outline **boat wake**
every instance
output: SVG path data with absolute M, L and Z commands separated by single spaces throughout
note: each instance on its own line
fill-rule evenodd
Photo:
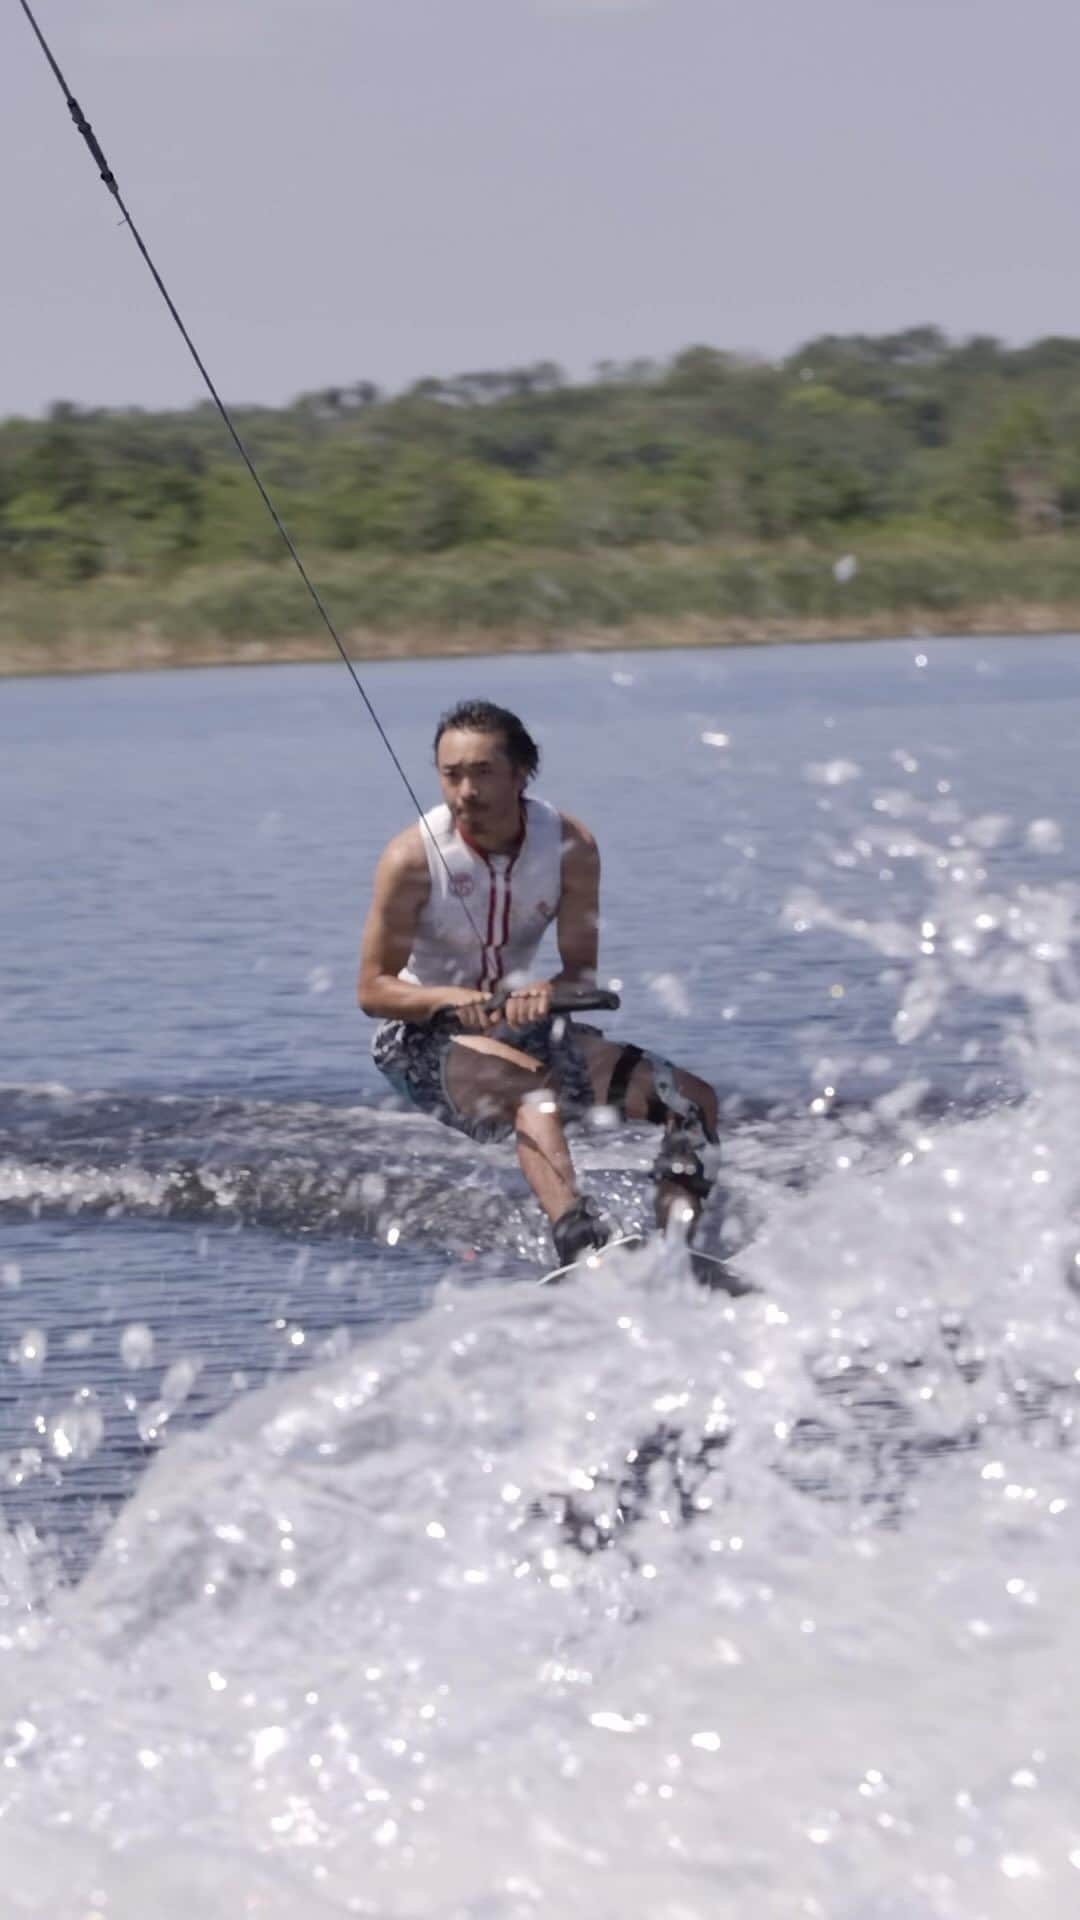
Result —
M 550 1260 L 550 1244 L 538 1209 L 528 1200 L 510 1149 L 479 1147 L 424 1116 L 398 1109 L 188 1095 L 70 1091 L 66 1087 L 0 1086 L 0 1215 L 156 1219 L 417 1244 L 442 1249 L 452 1259 L 477 1250 Z M 813 1100 L 809 1109 L 731 1093 L 721 1103 L 722 1148 L 711 1163 L 719 1183 L 702 1244 L 740 1245 L 752 1230 L 755 1196 L 778 1184 L 803 1187 L 827 1164 L 837 1135 L 886 1143 L 897 1137 L 892 1113 Z M 600 1202 L 632 1234 L 648 1228 L 653 1195 L 648 1176 L 657 1140 L 651 1129 L 598 1125 L 573 1137 L 575 1159 Z M 923 1087 L 904 1117 L 939 1115 L 949 1103 Z
M 250 1226 L 295 1232 L 395 1238 L 402 1233 L 453 1252 L 505 1242 L 509 1213 L 523 1213 L 504 1156 L 483 1152 L 424 1118 L 387 1109 L 247 1100 L 234 1097 L 113 1094 L 10 1086 L 0 1090 L 0 1208 L 12 1214 L 98 1214 Z

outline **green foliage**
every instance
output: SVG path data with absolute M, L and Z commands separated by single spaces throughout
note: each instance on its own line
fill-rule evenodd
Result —
M 552 363 L 424 380 L 390 398 L 366 381 L 303 395 L 285 409 L 242 409 L 238 423 L 292 532 L 306 550 L 346 569 L 358 619 L 555 620 L 570 606 L 576 619 L 621 620 L 628 610 L 758 613 L 774 603 L 826 616 L 834 590 L 820 555 L 897 537 L 897 556 L 914 527 L 924 548 L 919 581 L 897 584 L 910 560 L 867 570 L 841 596 L 851 609 L 864 592 L 948 600 L 948 566 L 924 550 L 1067 533 L 1080 522 L 1080 341 L 1052 337 L 1015 351 L 983 336 L 955 345 L 926 325 L 888 336 L 823 336 L 776 366 L 695 344 L 666 365 L 603 363 L 589 381 L 571 385 Z M 208 402 L 181 414 L 88 410 L 58 402 L 46 419 L 0 422 L 0 581 L 79 589 L 101 576 L 139 588 L 229 631 L 304 621 L 303 608 L 278 586 L 279 538 Z M 390 590 L 404 566 L 424 609 Z

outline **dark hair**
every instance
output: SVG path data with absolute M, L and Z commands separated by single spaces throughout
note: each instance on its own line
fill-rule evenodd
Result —
M 436 731 L 433 750 L 436 756 L 441 738 L 447 730 L 456 730 L 500 734 L 508 757 L 513 767 L 531 779 L 537 773 L 540 763 L 540 750 L 517 715 L 504 708 L 486 700 L 469 700 L 460 702 L 441 716 Z

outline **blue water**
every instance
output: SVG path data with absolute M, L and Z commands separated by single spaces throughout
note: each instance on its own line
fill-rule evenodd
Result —
M 87 1088 L 206 1089 L 370 1101 L 378 1094 L 352 992 L 359 929 L 376 852 L 409 817 L 409 802 L 340 666 L 326 665 L 6 683 L 0 695 L 0 816 L 5 824 L 2 1027 L 6 1078 Z M 946 782 L 966 815 L 1004 811 L 1014 824 L 1000 855 L 1005 879 L 1021 879 L 1029 865 L 1022 830 L 1033 815 L 1069 813 L 1080 651 L 1071 640 L 1031 638 L 368 665 L 364 679 L 422 799 L 436 799 L 430 768 L 433 721 L 445 705 L 476 690 L 521 709 L 544 747 L 540 791 L 594 827 L 604 860 L 603 968 L 625 982 L 621 1030 L 643 1030 L 702 1055 L 722 1082 L 775 1094 L 806 1086 L 804 1036 L 835 1034 L 846 1051 L 874 1050 L 885 1041 L 892 999 L 846 941 L 784 939 L 776 919 L 789 889 L 823 864 L 822 838 L 851 807 L 850 789 L 807 786 L 804 767 L 848 760 L 871 782 L 933 795 Z M 648 980 L 672 972 L 686 983 L 690 1012 L 674 1020 Z M 902 912 L 910 897 L 901 872 L 885 884 Z M 956 1053 L 938 1048 L 934 1073 L 952 1078 Z M 918 775 L 905 776 L 893 756 L 902 750 L 919 759 Z M 705 745 L 704 732 L 729 733 L 729 748 Z M 828 996 L 838 978 L 846 988 L 842 1014 Z

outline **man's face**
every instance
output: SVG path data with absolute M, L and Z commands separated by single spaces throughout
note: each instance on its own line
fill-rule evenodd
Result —
M 509 761 L 501 734 L 448 729 L 439 740 L 436 761 L 443 796 L 457 825 L 471 838 L 481 840 L 515 830 L 526 776 Z

